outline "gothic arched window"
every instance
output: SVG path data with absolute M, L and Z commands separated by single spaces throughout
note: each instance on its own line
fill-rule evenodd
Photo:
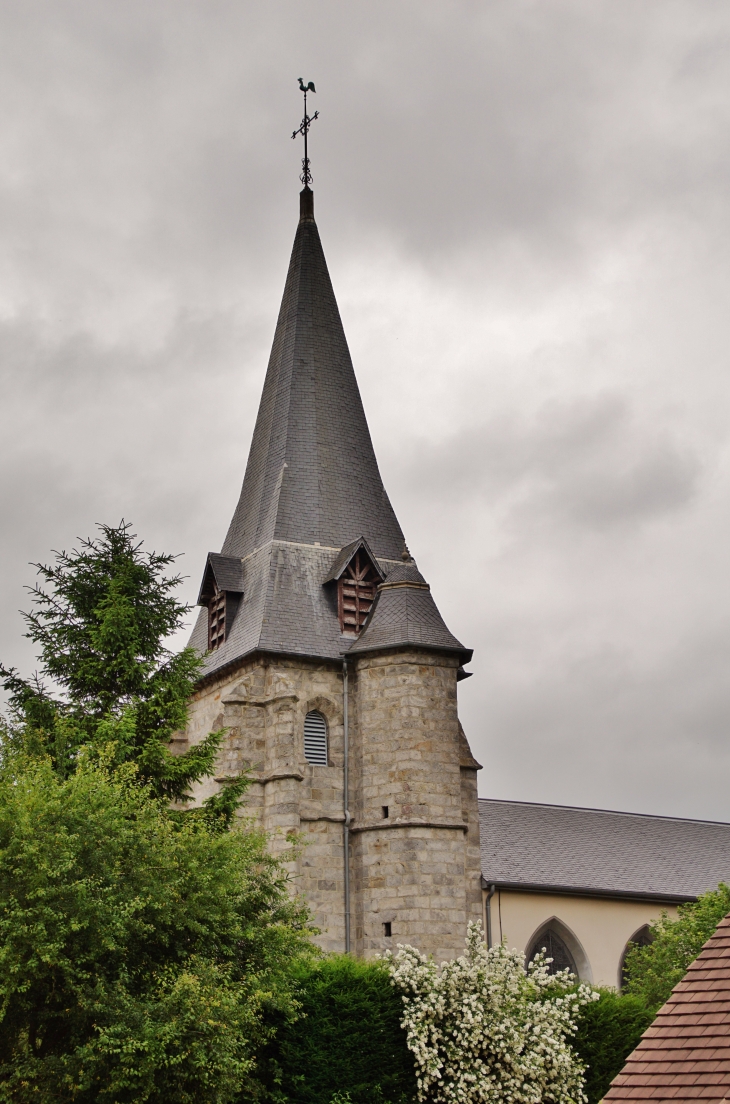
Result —
M 304 755 L 307 762 L 314 765 L 328 765 L 327 726 L 324 716 L 319 711 L 311 711 L 306 714 L 304 725 Z
M 645 925 L 634 933 L 624 949 L 621 959 L 619 971 L 619 985 L 623 990 L 628 980 L 628 973 L 626 967 L 626 956 L 631 947 L 636 946 L 642 947 L 647 946 L 653 941 L 653 934 L 650 925 Z
M 553 959 L 548 964 L 549 973 L 554 974 L 567 968 L 572 973 L 577 975 L 578 973 L 574 959 L 564 940 L 553 925 L 549 925 L 533 942 L 526 955 L 526 960 L 529 965 L 539 953 L 544 952 L 546 958 Z

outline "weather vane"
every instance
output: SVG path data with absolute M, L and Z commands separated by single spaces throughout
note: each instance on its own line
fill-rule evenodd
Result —
M 304 138 L 304 156 L 302 160 L 302 172 L 299 178 L 305 187 L 308 189 L 312 181 L 312 176 L 310 171 L 308 153 L 308 134 L 311 123 L 318 118 L 319 112 L 316 110 L 311 118 L 307 112 L 307 96 L 308 92 L 316 93 L 315 85 L 311 81 L 305 85 L 301 76 L 299 79 L 299 86 L 304 96 L 304 117 L 299 128 L 292 133 L 292 140 L 301 134 Z

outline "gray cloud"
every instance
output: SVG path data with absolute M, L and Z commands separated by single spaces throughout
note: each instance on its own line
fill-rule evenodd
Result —
M 545 407 L 532 422 L 511 423 L 503 417 L 436 445 L 419 441 L 411 465 L 411 494 L 420 495 L 426 487 L 429 499 L 439 492 L 447 502 L 480 503 L 484 509 L 506 496 L 516 502 L 522 519 L 546 515 L 556 525 L 576 524 L 601 529 L 614 525 L 637 522 L 686 506 L 697 492 L 701 466 L 698 455 L 664 435 L 644 436 L 645 427 L 633 424 L 625 401 L 615 395 L 599 395 L 588 401 Z
M 11 1 L 0 8 L 0 454 L 2 458 L 0 656 L 30 669 L 34 660 L 17 614 L 35 561 L 91 532 L 94 522 L 130 517 L 151 546 L 185 553 L 186 594 L 194 600 L 205 553 L 220 546 L 240 485 L 294 229 L 299 151 L 289 137 L 301 113 L 296 76 L 316 80 L 320 116 L 311 137 L 317 213 L 383 473 L 409 540 L 452 630 L 475 649 L 474 678 L 461 685 L 462 713 L 491 794 L 728 818 L 727 690 L 728 416 L 727 352 L 730 15 L 724 7 L 680 0 L 447 3 L 425 0 L 254 4 L 248 0 L 134 0 L 106 6 L 83 0 Z

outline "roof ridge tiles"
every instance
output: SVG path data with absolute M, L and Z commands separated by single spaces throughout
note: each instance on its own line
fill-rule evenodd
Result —
M 593 807 L 575 806 L 520 800 L 479 797 L 479 805 L 493 804 L 498 805 L 523 806 L 533 808 L 602 814 L 625 817 L 634 817 L 654 821 L 664 820 L 683 823 L 702 824 L 730 827 L 730 822 L 671 816 L 663 814 L 654 814 Z

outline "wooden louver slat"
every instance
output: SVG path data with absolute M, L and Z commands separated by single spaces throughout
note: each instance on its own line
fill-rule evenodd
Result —
M 360 548 L 349 563 L 338 583 L 338 609 L 341 631 L 356 634 L 360 632 L 366 620 L 375 599 L 378 581 L 378 575 L 365 551 Z
M 226 592 L 216 588 L 216 593 L 210 600 L 208 608 L 208 650 L 216 650 L 225 642 L 226 634 Z

